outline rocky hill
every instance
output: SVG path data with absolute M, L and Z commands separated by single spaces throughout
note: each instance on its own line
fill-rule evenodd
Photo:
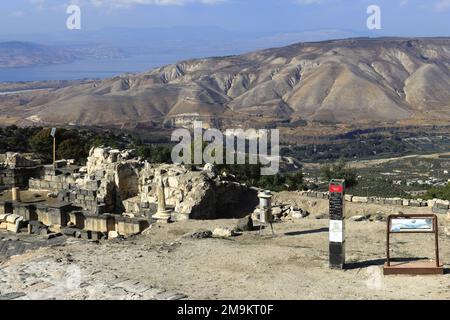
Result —
M 129 74 L 105 80 L 74 85 L 40 94 L 22 97 L 16 105 L 6 98 L 0 99 L 0 110 L 2 114 L 23 119 L 31 123 L 73 124 L 80 125 L 123 125 L 129 123 L 144 125 L 160 121 L 181 121 L 198 117 L 242 123 L 246 120 L 294 122 L 298 120 L 313 120 L 336 123 L 392 123 L 412 121 L 433 121 L 450 119 L 450 38 L 381 38 L 375 39 L 357 38 L 313 43 L 302 43 L 235 56 L 189 60 L 166 66 L 140 74 Z
M 0 68 L 14 68 L 69 63 L 81 59 L 106 58 L 121 57 L 123 54 L 120 49 L 114 47 L 92 43 L 68 46 L 44 45 L 30 42 L 11 41 L 7 42 L 0 42 Z
M 0 68 L 26 67 L 27 66 L 61 63 L 66 63 L 74 60 L 75 58 L 73 54 L 61 48 L 57 48 L 25 42 L 2 42 L 0 45 Z

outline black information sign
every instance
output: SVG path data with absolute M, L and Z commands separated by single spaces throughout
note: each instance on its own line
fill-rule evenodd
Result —
M 329 232 L 329 260 L 330 268 L 335 269 L 343 269 L 345 262 L 345 238 L 344 234 L 345 226 L 344 221 L 345 217 L 344 212 L 344 205 L 345 201 L 344 197 L 345 191 L 345 180 L 331 180 L 329 188 L 330 195 L 329 204 L 329 213 L 330 217 Z

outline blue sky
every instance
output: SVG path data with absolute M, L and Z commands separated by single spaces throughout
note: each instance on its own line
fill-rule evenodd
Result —
M 48 0 L 14 0 L 16 1 L 0 1 L 0 34 L 11 36 L 20 33 L 40 33 L 65 32 L 66 8 L 71 3 L 78 4 L 82 11 L 82 29 L 89 31 L 113 27 L 130 27 L 134 28 L 188 26 L 215 26 L 231 31 L 246 32 L 279 33 L 309 30 L 332 29 L 357 31 L 375 35 L 408 36 L 450 36 L 450 0 L 272 0 L 78 0 L 74 1 Z M 372 4 L 380 5 L 382 12 L 382 31 L 367 31 L 366 26 L 367 13 L 366 8 Z

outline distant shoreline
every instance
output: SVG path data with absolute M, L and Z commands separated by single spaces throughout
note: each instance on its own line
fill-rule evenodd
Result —
M 48 88 L 29 89 L 18 90 L 12 91 L 8 91 L 0 92 L 1 97 L 2 96 L 11 94 L 15 94 L 26 93 L 38 91 L 43 91 L 51 89 L 54 89 L 51 87 L 46 87 Z

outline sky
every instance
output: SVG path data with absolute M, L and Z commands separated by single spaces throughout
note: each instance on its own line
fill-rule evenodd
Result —
M 136 28 L 169 27 L 179 26 L 194 27 L 216 27 L 235 32 L 258 32 L 268 34 L 329 29 L 355 31 L 375 36 L 450 36 L 450 0 L 270 0 L 72 0 L 14 0 L 16 1 L 0 1 L 0 34 L 8 35 L 12 40 L 16 34 L 70 32 L 66 27 L 67 14 L 65 9 L 71 4 L 77 4 L 81 9 L 82 29 L 88 31 L 119 27 Z M 381 10 L 381 30 L 368 30 L 366 26 L 368 15 L 366 11 L 369 5 L 378 5 Z

